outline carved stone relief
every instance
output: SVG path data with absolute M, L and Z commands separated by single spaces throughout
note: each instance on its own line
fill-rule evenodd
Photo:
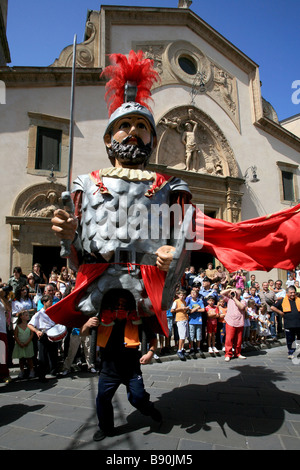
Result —
M 240 193 L 236 193 L 233 191 L 228 190 L 227 197 L 227 220 L 232 221 L 230 222 L 236 223 L 240 221 L 241 211 L 242 200 L 242 196 Z
M 20 194 L 15 204 L 13 211 L 13 216 L 24 217 L 30 217 L 51 218 L 55 210 L 63 207 L 61 200 L 61 193 L 65 190 L 64 186 L 57 184 L 46 184 L 37 185 L 27 188 L 24 192 Z
M 203 112 L 195 107 L 187 106 L 181 106 L 173 109 L 164 115 L 159 121 L 157 127 L 158 144 L 156 154 L 152 157 L 151 162 L 164 165 L 177 169 L 209 174 L 219 176 L 227 176 L 238 177 L 238 168 L 232 151 L 225 137 L 222 132 L 211 118 Z
M 192 44 L 186 41 L 177 41 L 172 43 L 165 41 L 151 41 L 149 42 L 133 42 L 133 47 L 137 50 L 143 50 L 146 56 L 154 61 L 154 65 L 161 78 L 161 82 L 155 87 L 171 84 L 183 83 L 191 88 L 191 104 L 194 105 L 196 94 L 205 93 L 219 105 L 227 114 L 234 123 L 236 127 L 240 130 L 238 99 L 236 79 L 223 68 L 208 57 L 200 50 Z M 181 68 L 180 63 L 180 58 L 185 58 L 195 65 L 196 73 L 188 73 Z
M 273 121 L 277 123 L 279 123 L 278 117 L 276 112 L 272 105 L 267 101 L 263 98 L 262 99 L 263 113 L 264 117 L 266 117 Z

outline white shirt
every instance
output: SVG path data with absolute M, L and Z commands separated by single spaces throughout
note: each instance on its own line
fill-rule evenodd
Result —
M 41 331 L 44 330 L 48 330 L 54 326 L 55 326 L 55 322 L 52 321 L 46 313 L 43 307 L 41 310 L 34 314 L 29 323 L 31 325 L 37 329 Z
M 6 314 L 5 316 L 6 310 L 1 300 L 0 302 L 0 333 L 7 333 L 6 326 Z
M 28 310 L 36 308 L 36 306 L 34 302 L 30 299 L 25 300 L 25 299 L 19 300 L 21 301 L 16 300 L 12 302 L 12 319 L 13 327 L 15 328 L 17 321 L 17 315 L 20 311 L 24 310 Z
M 286 291 L 283 289 L 280 290 L 280 291 L 276 293 L 276 297 L 277 299 L 284 298 L 286 295 Z

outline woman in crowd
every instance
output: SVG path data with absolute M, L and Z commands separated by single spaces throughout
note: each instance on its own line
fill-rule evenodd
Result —
M 32 274 L 33 274 L 35 281 L 35 282 L 39 287 L 42 291 L 43 289 L 47 283 L 47 278 L 41 269 L 41 265 L 39 263 L 35 263 L 33 266 Z
M 17 289 L 15 293 L 15 298 L 12 302 L 12 318 L 13 328 L 15 328 L 17 321 L 17 316 L 20 311 L 24 311 L 24 310 L 28 311 L 30 316 L 34 314 L 36 310 L 36 306 L 34 302 L 29 295 L 29 290 L 27 286 L 23 286 L 23 287 Z
M 57 286 L 57 290 L 61 292 L 63 297 L 64 297 L 67 292 L 69 292 L 68 289 L 71 285 L 67 268 L 62 268 L 61 273 L 58 279 Z

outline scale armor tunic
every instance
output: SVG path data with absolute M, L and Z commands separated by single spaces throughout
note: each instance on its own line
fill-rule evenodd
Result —
M 86 293 L 77 307 L 86 315 L 94 315 L 99 312 L 104 294 L 111 289 L 126 289 L 133 294 L 137 308 L 142 305 L 144 311 L 151 314 L 151 305 L 148 298 L 143 298 L 144 287 L 138 264 L 155 265 L 156 259 L 155 251 L 160 247 L 169 244 L 173 245 L 172 238 L 170 234 L 170 215 L 168 209 L 179 193 L 190 194 L 187 184 L 179 178 L 170 178 L 153 191 L 151 189 L 157 174 L 140 170 L 133 170 L 135 179 L 132 179 L 132 170 L 123 171 L 122 177 L 115 176 L 115 172 L 113 168 L 110 176 L 102 176 L 100 185 L 94 179 L 92 175 L 79 176 L 74 183 L 74 191 L 82 191 L 80 223 L 78 229 L 78 236 L 74 245 L 83 258 L 84 263 L 109 261 L 109 266 L 101 276 L 90 285 Z M 163 203 L 166 207 L 158 214 L 158 210 L 163 208 Z

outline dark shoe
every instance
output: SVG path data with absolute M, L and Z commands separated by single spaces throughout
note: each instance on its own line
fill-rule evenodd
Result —
M 186 359 L 186 358 L 183 352 L 181 351 L 177 351 L 177 354 L 180 359 L 180 360 L 185 361 Z
M 97 430 L 93 436 L 93 440 L 96 441 L 100 441 L 104 439 L 105 437 L 109 436 L 113 436 L 115 434 L 114 431 L 108 431 L 106 432 L 100 429 L 98 431 Z

